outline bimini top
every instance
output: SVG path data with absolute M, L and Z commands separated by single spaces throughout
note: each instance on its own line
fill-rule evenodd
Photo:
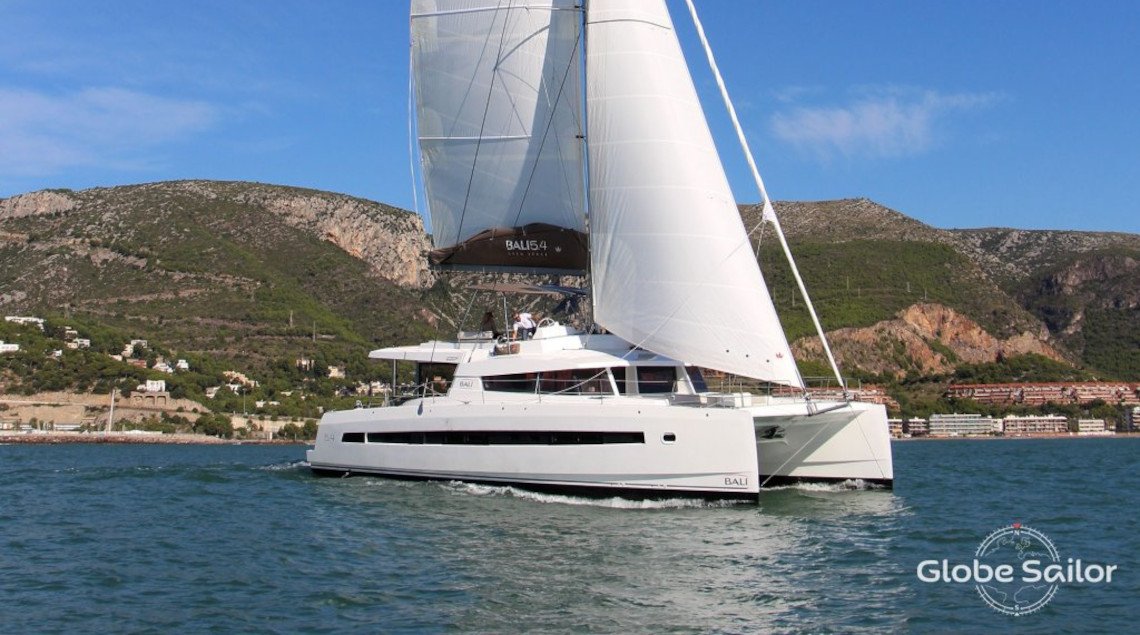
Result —
M 431 341 L 415 345 L 384 348 L 370 351 L 369 359 L 423 363 L 459 364 L 486 362 L 496 366 L 506 364 L 517 365 L 553 367 L 570 362 L 573 368 L 577 362 L 591 360 L 593 364 L 603 360 L 609 366 L 677 364 L 674 359 L 649 351 L 635 348 L 619 337 L 609 334 L 586 334 L 559 324 L 539 327 L 534 339 L 523 341 L 498 341 L 487 338 L 455 342 Z

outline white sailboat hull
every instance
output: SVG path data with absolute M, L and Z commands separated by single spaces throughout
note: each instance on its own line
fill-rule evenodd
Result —
M 449 480 L 519 486 L 528 489 L 581 495 L 644 498 L 689 497 L 754 500 L 761 486 L 794 481 L 829 481 L 860 480 L 889 484 L 891 476 L 889 442 L 884 455 L 874 444 L 864 453 L 853 451 L 856 439 L 877 429 L 874 411 L 859 405 L 806 418 L 802 402 L 799 407 L 721 408 L 673 404 L 661 399 L 611 398 L 584 403 L 578 398 L 547 398 L 540 402 L 475 404 L 444 398 L 419 400 L 397 407 L 359 409 L 326 414 L 315 446 L 307 455 L 312 470 L 327 475 L 367 474 L 399 478 Z M 783 439 L 758 439 L 757 434 L 772 425 L 786 429 Z
M 566 403 L 554 397 L 539 403 L 474 405 L 443 398 L 411 402 L 400 407 L 363 409 L 330 413 L 322 420 L 316 445 L 307 456 L 313 471 L 331 475 L 367 474 L 416 479 L 435 479 L 522 486 L 529 489 L 600 496 L 609 495 L 662 498 L 682 496 L 749 499 L 757 494 L 757 458 L 753 447 L 754 431 L 751 417 L 743 410 L 701 410 L 652 403 L 632 404 L 613 399 L 586 403 Z M 436 443 L 404 443 L 368 442 L 369 433 L 434 433 Z M 364 432 L 366 442 L 343 442 L 344 433 Z M 624 437 L 621 442 L 596 442 L 601 434 Z M 517 443 L 509 435 L 531 435 L 531 442 Z M 630 435 L 640 435 L 642 442 L 629 442 Z M 588 442 L 575 442 L 575 434 Z
M 815 405 L 817 414 L 807 416 L 803 403 L 781 407 L 765 407 L 754 409 L 760 480 L 762 487 L 808 482 L 828 482 L 891 487 L 893 483 L 893 461 L 886 413 L 884 406 L 858 402 L 845 404 L 819 403 Z M 788 414 L 789 409 L 797 410 L 798 414 Z

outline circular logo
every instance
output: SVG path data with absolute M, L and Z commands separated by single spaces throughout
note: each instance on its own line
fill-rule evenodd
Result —
M 1015 570 L 1021 570 L 1026 561 L 1039 562 L 1043 565 L 1060 564 L 1060 556 L 1050 539 L 1042 533 L 1019 523 L 993 531 L 981 542 L 975 554 L 975 560 L 995 569 L 1005 564 Z M 975 588 L 984 601 L 995 610 L 1009 615 L 1020 616 L 1039 610 L 1051 600 L 1058 588 L 1058 583 L 1044 581 L 1034 584 L 1015 578 L 1007 582 L 996 579 L 976 583 Z

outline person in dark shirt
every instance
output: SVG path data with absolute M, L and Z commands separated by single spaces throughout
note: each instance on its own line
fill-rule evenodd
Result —
M 498 339 L 501 335 L 501 332 L 497 330 L 493 312 L 487 310 L 483 317 L 479 329 L 482 332 L 491 332 L 494 339 Z

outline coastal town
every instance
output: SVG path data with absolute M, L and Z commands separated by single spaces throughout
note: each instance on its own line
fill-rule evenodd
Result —
M 1055 382 L 1041 383 L 1015 382 L 1000 384 L 951 384 L 944 396 L 958 400 L 971 400 L 978 404 L 993 406 L 1039 408 L 1050 404 L 1076 406 L 1106 404 L 1123 407 L 1124 417 L 1114 425 L 1102 418 L 1070 417 L 1058 414 L 1010 414 L 998 417 L 974 413 L 934 413 L 928 417 L 888 418 L 891 435 L 895 438 L 1018 437 L 1097 436 L 1140 432 L 1140 384 L 1124 382 Z M 891 412 L 899 412 L 900 406 L 881 386 L 865 385 L 847 390 L 852 400 L 883 404 Z M 843 390 L 832 388 L 812 391 L 813 399 L 843 399 Z M 778 394 L 790 392 L 782 389 Z
M 1093 437 L 1140 432 L 1140 383 L 1086 381 L 986 384 L 953 383 L 946 389 L 945 398 L 991 407 L 1039 410 L 1050 405 L 1072 406 L 1111 405 L 1122 409 L 1124 417 L 1114 421 L 1096 417 L 1076 417 L 1059 414 L 1019 412 L 998 416 L 974 412 L 933 413 L 926 417 L 898 416 L 887 420 L 892 438 Z M 154 377 L 119 395 L 107 395 L 60 393 L 30 396 L 0 395 L 0 436 L 50 434 L 53 441 L 95 439 L 78 434 L 98 433 L 101 439 L 123 442 L 160 442 L 160 433 L 133 424 L 175 413 L 205 413 L 211 410 L 195 400 L 172 396 L 163 377 L 191 370 L 187 359 L 146 358 L 137 354 L 147 349 L 148 341 L 134 338 L 108 357 L 148 372 Z M 242 403 L 242 411 L 228 414 L 236 438 L 268 441 L 297 434 L 289 425 L 315 427 L 315 420 L 273 416 L 281 402 L 272 398 L 256 398 Z M 216 400 L 222 390 L 237 396 L 255 394 L 259 381 L 233 369 L 221 372 L 225 382 L 204 389 L 205 404 Z M 900 405 L 882 386 L 866 384 L 847 389 L 848 399 L 884 405 L 890 413 L 900 413 Z M 345 396 L 386 399 L 392 393 L 388 383 L 372 380 L 346 384 Z M 46 353 L 57 360 L 65 349 L 90 349 L 91 340 L 67 325 L 60 328 L 61 348 Z M 811 388 L 813 400 L 844 400 L 844 393 L 840 388 Z M 45 319 L 33 316 L 5 316 L 6 322 L 44 330 Z M 344 368 L 330 365 L 324 372 L 329 378 L 346 381 Z M 0 356 L 21 351 L 19 342 L 0 342 Z M 300 370 L 313 371 L 314 360 L 301 356 L 294 362 Z M 168 442 L 186 442 L 203 435 L 166 436 Z M 774 396 L 792 396 L 791 389 L 781 387 L 770 390 Z M 293 397 L 293 391 L 282 391 L 279 398 Z

